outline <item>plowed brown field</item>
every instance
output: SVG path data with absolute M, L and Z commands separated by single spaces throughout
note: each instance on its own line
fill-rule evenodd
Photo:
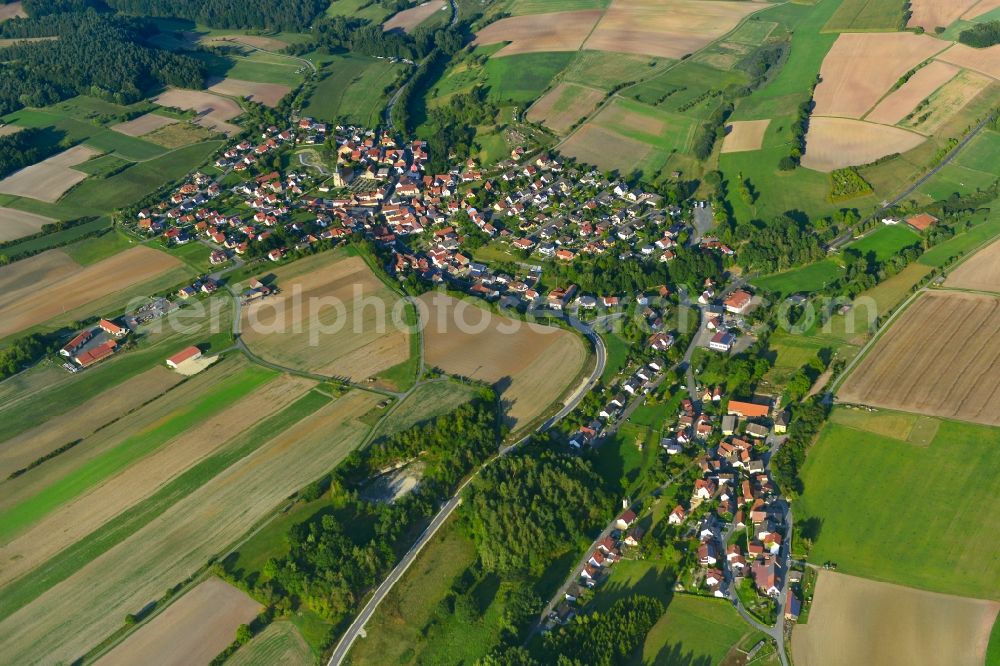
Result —
M 605 96 L 605 92 L 579 85 L 565 82 L 559 84 L 534 103 L 527 112 L 527 116 L 530 121 L 543 124 L 559 134 L 565 134 L 579 121 L 594 111 Z
M 160 666 L 186 666 L 209 663 L 233 641 L 238 627 L 242 624 L 249 624 L 263 607 L 242 591 L 217 578 L 212 577 L 196 586 L 149 623 L 141 628 L 97 662 L 102 666 L 125 666 L 156 663 Z
M 393 307 L 399 312 L 399 297 L 377 278 L 360 257 L 341 257 L 324 254 L 275 270 L 276 282 L 282 293 L 245 308 L 241 335 L 251 350 L 268 360 L 279 364 L 321 374 L 342 376 L 361 381 L 409 359 L 409 333 L 393 324 Z
M 136 137 L 143 136 L 163 127 L 177 123 L 175 119 L 153 113 L 147 113 L 132 120 L 114 125 L 110 129 L 126 135 Z
M 984 291 L 1000 292 L 1000 241 L 995 241 L 965 261 L 949 275 L 945 283 L 946 287 Z
M 405 32 L 409 32 L 429 18 L 436 12 L 441 10 L 446 6 L 444 0 L 427 0 L 427 1 L 399 12 L 394 15 L 383 24 L 383 31 L 390 31 L 396 29 L 400 29 Z
M 429 367 L 437 367 L 450 374 L 497 384 L 507 416 L 514 425 L 524 425 L 542 414 L 569 389 L 583 367 L 587 357 L 586 346 L 573 334 L 564 330 L 512 320 L 440 293 L 428 293 L 420 298 L 428 310 L 428 324 L 424 329 L 425 360 Z
M 0 242 L 5 242 L 40 232 L 45 224 L 53 223 L 54 219 L 10 208 L 0 207 Z
M 960 68 L 938 61 L 933 61 L 916 72 L 905 84 L 882 100 L 866 117 L 866 121 L 890 125 L 895 125 L 914 109 L 918 104 L 958 74 Z
M 70 168 L 86 161 L 101 152 L 87 146 L 77 145 L 40 162 L 24 168 L 0 180 L 0 193 L 26 197 L 54 204 L 70 188 L 87 178 L 87 174 Z
M 955 292 L 928 292 L 910 306 L 878 341 L 840 389 L 837 398 L 843 402 L 864 404 L 991 425 L 1000 425 L 1000 300 L 993 296 Z
M 838 666 L 846 664 L 876 664 L 883 666 L 980 666 L 984 663 L 991 629 L 1000 605 L 996 602 L 928 592 L 822 570 L 819 575 L 808 623 L 796 626 L 792 635 L 792 650 L 795 663 L 804 666 Z
M 208 87 L 210 91 L 223 95 L 243 98 L 272 107 L 276 106 L 280 101 L 292 88 L 278 84 L 253 82 L 228 77 Z
M 895 127 L 844 118 L 812 117 L 806 137 L 806 151 L 802 158 L 802 166 L 826 173 L 844 167 L 865 164 L 894 153 L 903 153 L 916 147 L 926 140 L 924 136 Z
M 66 260 L 73 261 L 61 253 L 39 255 L 40 262 L 29 258 L 30 265 L 20 266 L 21 262 L 0 269 L 0 339 L 118 291 L 158 276 L 173 268 L 183 265 L 180 261 L 164 252 L 142 246 L 138 246 L 86 267 L 67 273 Z M 42 278 L 30 283 L 26 281 L 32 277 Z M 2 288 L 6 284 L 12 285 L 11 291 Z
M 603 12 L 599 10 L 586 10 L 512 17 L 493 22 L 477 33 L 474 43 L 478 45 L 512 42 L 493 55 L 498 57 L 523 53 L 578 50 Z
M 936 27 L 947 27 L 976 5 L 979 0 L 911 0 L 910 5 L 911 16 L 907 23 L 907 27 L 921 27 L 932 33 Z

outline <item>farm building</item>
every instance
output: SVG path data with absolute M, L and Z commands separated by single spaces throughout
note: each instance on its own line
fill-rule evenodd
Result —
M 741 314 L 745 312 L 751 303 L 752 295 L 744 290 L 736 290 L 725 299 L 724 304 L 727 311 L 736 314 Z
M 770 406 L 766 404 L 759 404 L 746 402 L 735 400 L 729 400 L 727 414 L 734 414 L 744 418 L 754 418 L 767 417 L 770 411 Z
M 111 336 L 117 338 L 122 338 L 128 334 L 128 329 L 105 319 L 101 319 L 98 326 L 106 333 Z
M 172 356 L 166 360 L 166 364 L 170 367 L 175 369 L 182 363 L 185 361 L 201 358 L 202 353 L 197 347 L 191 346 Z
M 923 232 L 928 228 L 940 221 L 935 217 L 927 213 L 921 213 L 910 217 L 906 219 L 906 223 L 919 232 Z
M 88 330 L 83 332 L 82 332 L 76 336 L 60 349 L 60 354 L 66 357 L 72 357 L 74 353 L 90 340 L 93 336 L 93 330 Z
M 113 340 L 109 340 L 76 356 L 74 359 L 81 367 L 86 368 L 112 355 L 116 349 L 117 343 Z

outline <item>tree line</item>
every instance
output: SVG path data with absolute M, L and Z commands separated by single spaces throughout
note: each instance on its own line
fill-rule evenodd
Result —
M 306 31 L 330 3 L 326 0 L 255 0 L 251 2 L 244 0 L 105 0 L 109 6 L 123 13 L 144 16 L 183 18 L 212 27 L 242 29 L 267 29 L 291 31 Z
M 4 177 L 11 173 L 29 165 L 34 164 L 57 152 L 62 146 L 57 142 L 44 140 L 46 132 L 39 128 L 26 128 L 16 133 L 0 137 L 0 177 Z

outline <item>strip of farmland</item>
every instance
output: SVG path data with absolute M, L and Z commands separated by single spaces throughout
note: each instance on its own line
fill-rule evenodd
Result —
M 356 419 L 375 407 L 382 396 L 354 390 L 269 441 L 266 446 L 243 459 L 177 503 L 139 531 L 1 622 L 0 632 L 5 638 L 5 658 L 17 663 L 72 661 L 119 627 L 125 613 L 136 612 L 202 566 L 211 557 L 236 541 L 283 499 L 333 467 L 362 442 L 369 427 Z

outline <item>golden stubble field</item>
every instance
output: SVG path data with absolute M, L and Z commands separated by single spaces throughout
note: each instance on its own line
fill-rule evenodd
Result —
M 45 224 L 54 223 L 54 219 L 10 208 L 0 207 L 0 242 L 10 241 L 40 232 Z
M 965 261 L 949 274 L 945 282 L 946 287 L 981 291 L 1000 292 L 1000 241 L 995 241 Z
M 582 10 L 505 18 L 490 24 L 478 32 L 473 43 L 477 45 L 511 42 L 496 53 L 494 57 L 525 53 L 559 51 L 575 51 L 580 48 L 584 40 L 603 13 L 603 10 Z
M 0 181 L 0 193 L 30 198 L 54 204 L 70 188 L 87 178 L 87 173 L 70 168 L 84 162 L 101 153 L 97 150 L 83 145 L 77 145 L 42 161 L 14 172 Z
M 819 575 L 808 623 L 795 626 L 792 635 L 792 655 L 796 664 L 803 666 L 840 666 L 846 664 L 874 664 L 888 666 L 983 666 L 992 626 L 1000 606 L 998 602 L 934 593 L 822 570 Z
M 171 107 L 195 111 L 198 115 L 196 123 L 210 129 L 222 132 L 228 135 L 235 135 L 241 131 L 241 127 L 227 122 L 241 114 L 242 110 L 237 102 L 231 99 L 208 92 L 173 88 L 169 88 L 151 101 L 165 107 Z
M 180 122 L 174 119 L 154 113 L 147 113 L 134 119 L 111 126 L 110 129 L 129 136 L 140 137 L 166 126 Z
M 806 149 L 801 161 L 803 166 L 817 171 L 828 172 L 844 167 L 869 163 L 889 154 L 906 152 L 918 146 L 926 140 L 924 136 L 904 129 L 846 118 L 819 117 L 813 116 L 810 121 L 806 137 Z
M 764 120 L 744 121 L 733 121 L 726 128 L 727 132 L 721 148 L 721 153 L 730 153 L 760 150 L 765 133 L 770 123 L 769 119 Z
M 150 622 L 139 629 L 97 662 L 101 666 L 125 666 L 156 663 L 160 666 L 185 666 L 208 663 L 232 642 L 240 624 L 250 624 L 263 607 L 244 592 L 221 580 L 213 577 L 197 585 Z
M 389 31 L 399 29 L 405 32 L 410 32 L 419 25 L 432 16 L 435 12 L 443 10 L 446 5 L 445 0 L 428 0 L 424 2 L 396 13 L 383 24 L 383 31 Z
M 244 98 L 274 108 L 286 94 L 292 89 L 288 86 L 278 84 L 254 82 L 227 77 L 214 83 L 208 88 L 211 92 L 234 97 Z
M 142 246 L 137 246 L 86 267 L 80 267 L 61 251 L 51 250 L 0 269 L 0 338 L 41 323 L 118 291 L 154 278 L 174 268 L 184 266 L 180 261 L 164 252 Z
M 529 423 L 542 414 L 572 388 L 588 357 L 586 346 L 576 335 L 562 329 L 532 325 L 497 315 L 476 306 L 439 293 L 427 293 L 420 297 L 430 316 L 424 330 L 425 364 L 450 374 L 491 383 L 497 387 L 508 419 L 515 427 Z
M 0 622 L 0 635 L 4 636 L 5 659 L 17 664 L 70 662 L 121 626 L 125 613 L 136 612 L 205 564 L 209 558 L 232 545 L 287 497 L 333 467 L 361 443 L 369 427 L 357 419 L 375 407 L 382 395 L 353 390 L 298 422 L 170 507 L 135 533 Z
M 928 292 L 916 300 L 878 341 L 842 386 L 837 396 L 840 402 L 858 403 L 898 410 L 951 418 L 989 425 L 1000 425 L 1000 299 L 994 296 L 957 292 Z
M 933 61 L 917 71 L 904 85 L 888 95 L 864 118 L 869 121 L 882 124 L 893 125 L 897 123 L 913 110 L 921 102 L 957 75 L 961 69 L 952 65 L 938 61 Z
M 393 309 L 401 316 L 400 298 L 385 285 L 359 257 L 345 257 L 324 253 L 275 270 L 275 283 L 282 293 L 244 308 L 241 335 L 250 349 L 263 358 L 278 364 L 320 374 L 347 377 L 354 381 L 362 381 L 407 360 L 410 353 L 409 332 L 393 322 Z

